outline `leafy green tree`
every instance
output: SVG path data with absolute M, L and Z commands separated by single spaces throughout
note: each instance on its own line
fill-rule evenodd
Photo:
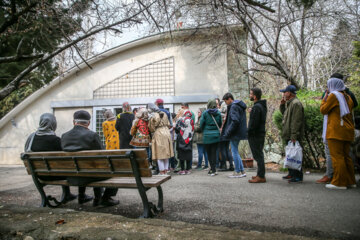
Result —
M 47 83 L 56 75 L 57 66 L 53 59 L 60 53 L 68 49 L 73 53 L 71 57 L 80 59 L 90 67 L 82 53 L 88 49 L 81 49 L 81 44 L 88 38 L 105 31 L 109 31 L 119 34 L 123 28 L 128 28 L 136 24 L 140 24 L 142 19 L 148 20 L 151 14 L 149 9 L 156 1 L 147 0 L 125 1 L 77 0 L 0 0 L 0 104 L 7 103 L 11 106 L 10 98 L 17 102 L 20 96 L 23 97 Z M 19 91 L 22 87 L 27 87 L 24 91 Z M 87 20 L 85 25 L 83 19 Z
M 360 98 L 360 41 L 354 41 L 353 44 L 354 48 L 352 57 L 349 61 L 348 67 L 348 71 L 350 76 L 347 81 L 347 86 L 349 87 L 356 97 L 359 102 Z M 358 106 L 355 110 L 355 114 L 359 116 L 360 116 L 360 106 Z

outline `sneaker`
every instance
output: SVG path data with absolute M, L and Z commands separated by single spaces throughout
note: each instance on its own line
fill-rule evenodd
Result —
M 204 169 L 200 166 L 198 166 L 194 169 L 199 170 Z
M 215 173 L 211 173 L 210 176 L 216 176 L 217 174 L 217 172 L 213 172 Z
M 302 179 L 298 178 L 290 178 L 292 179 L 288 180 L 288 183 L 302 183 Z
M 357 185 L 355 184 L 351 184 L 353 185 L 348 185 L 347 188 L 357 188 Z
M 246 177 L 247 176 L 245 172 L 241 172 L 240 177 L 241 178 Z
M 203 169 L 204 170 L 208 170 L 209 167 L 208 166 L 204 166 Z
M 234 167 L 232 166 L 230 166 L 228 170 L 229 171 L 234 171 Z
M 234 172 L 232 174 L 227 177 L 232 178 L 240 178 L 241 173 L 239 172 L 240 173 Z
M 332 184 L 326 184 L 325 187 L 331 189 L 345 190 L 348 188 L 344 187 L 336 186 Z
M 187 175 L 191 174 L 191 170 L 186 170 L 185 173 Z
M 178 174 L 181 175 L 185 175 L 187 173 L 184 171 L 179 171 Z
M 282 177 L 283 180 L 288 180 L 292 178 L 292 176 L 288 174 L 288 175 Z
M 316 181 L 316 183 L 321 184 L 325 184 L 330 183 L 331 179 L 327 176 L 326 175 L 324 176 L 320 179 Z

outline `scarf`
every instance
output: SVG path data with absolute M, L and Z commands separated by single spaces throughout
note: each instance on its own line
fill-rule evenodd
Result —
M 339 103 L 340 111 L 340 125 L 343 126 L 343 116 L 344 116 L 350 113 L 348 105 L 346 100 L 343 94 L 338 91 L 344 91 L 345 87 L 344 83 L 341 79 L 335 78 L 330 78 L 327 82 L 327 86 L 330 93 L 335 95 Z M 328 118 L 328 114 L 326 114 L 325 116 L 324 114 L 323 127 L 323 132 L 322 134 L 323 142 L 326 142 L 326 135 Z
M 186 112 L 185 110 L 183 117 L 180 118 L 177 123 L 177 128 L 180 128 L 180 134 L 187 145 L 188 144 L 192 141 L 194 130 L 194 123 L 192 119 L 191 118 L 192 115 L 190 111 L 188 109 Z
M 122 105 L 123 109 L 123 112 L 128 112 L 132 113 L 131 108 L 131 107 L 128 102 L 124 102 Z
M 104 117 L 105 117 L 107 121 L 111 121 L 116 119 L 116 117 L 113 112 L 109 109 L 107 109 L 104 113 Z
M 31 152 L 31 149 L 34 137 L 36 136 L 34 135 L 40 136 L 51 135 L 55 135 L 55 131 L 57 127 L 57 124 L 56 119 L 54 115 L 50 113 L 45 113 L 40 116 L 40 118 L 38 130 L 30 135 L 27 140 L 25 144 L 25 152 Z

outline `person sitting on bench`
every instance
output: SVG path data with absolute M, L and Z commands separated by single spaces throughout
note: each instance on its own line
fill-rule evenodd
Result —
M 84 150 L 99 150 L 104 149 L 98 134 L 88 129 L 90 122 L 91 116 L 87 111 L 81 110 L 75 112 L 73 116 L 74 117 L 73 122 L 74 126 L 73 129 L 63 134 L 61 138 L 61 144 L 63 151 L 72 152 Z M 101 188 L 94 188 L 94 193 L 95 197 L 93 202 L 93 206 L 103 205 L 104 206 L 113 206 L 119 204 L 119 201 L 111 199 L 111 197 L 116 195 L 117 191 L 117 188 L 107 188 L 101 197 L 102 192 Z M 73 185 L 85 185 L 91 182 L 105 180 L 109 178 L 80 177 L 67 177 L 68 182 Z M 89 198 L 84 192 L 79 195 L 79 204 L 92 200 L 92 197 Z
M 57 127 L 57 123 L 56 119 L 54 115 L 50 113 L 45 113 L 40 116 L 40 118 L 38 130 L 30 135 L 27 140 L 25 144 L 24 152 L 39 152 L 58 151 L 62 151 L 61 145 L 61 141 L 60 137 L 56 136 L 55 131 Z M 62 186 L 63 190 L 62 203 L 65 203 L 74 200 L 78 196 L 71 194 L 69 186 Z M 66 180 L 66 177 L 58 176 L 38 176 L 42 180 Z M 82 190 L 79 186 L 79 194 Z

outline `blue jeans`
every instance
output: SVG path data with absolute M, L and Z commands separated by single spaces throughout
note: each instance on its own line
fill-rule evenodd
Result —
M 203 159 L 203 155 L 205 159 L 205 167 L 208 167 L 208 157 L 207 152 L 206 152 L 203 144 L 197 144 L 198 154 L 198 162 L 197 167 L 201 167 Z
M 238 151 L 238 147 L 240 140 L 230 140 L 231 150 L 234 162 L 235 168 L 235 170 L 237 173 L 245 171 L 244 170 L 244 168 L 241 157 L 240 156 Z

